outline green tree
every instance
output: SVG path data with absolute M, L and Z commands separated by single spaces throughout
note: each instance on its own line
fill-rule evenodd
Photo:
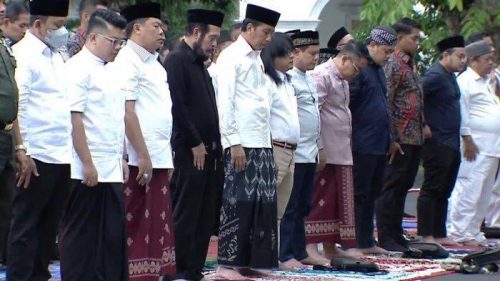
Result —
M 420 66 L 424 69 L 436 58 L 434 46 L 443 37 L 460 34 L 467 38 L 472 32 L 485 31 L 492 33 L 495 37 L 497 45 L 500 43 L 500 1 L 496 0 L 364 0 L 362 10 L 360 15 L 361 23 L 355 30 L 356 34 L 359 38 L 365 38 L 371 28 L 378 25 L 391 25 L 399 19 L 403 17 L 411 17 L 421 24 L 426 37 L 421 43 L 422 52 L 420 58 L 417 58 Z M 421 11 L 415 11 L 416 6 L 423 10 Z
M 237 12 L 239 1 L 235 0 L 161 0 L 157 1 L 145 0 L 115 0 L 111 3 L 116 7 L 123 7 L 130 4 L 134 4 L 144 2 L 157 2 L 161 4 L 164 12 L 170 20 L 168 36 L 171 37 L 182 35 L 186 24 L 186 11 L 190 8 L 204 8 L 217 10 L 225 13 L 223 28 L 227 30 L 237 16 Z

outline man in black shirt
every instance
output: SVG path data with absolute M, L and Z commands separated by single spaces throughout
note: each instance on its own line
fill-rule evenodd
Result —
M 188 25 L 185 38 L 170 55 L 165 65 L 167 72 L 172 101 L 173 128 L 172 145 L 174 152 L 174 164 L 173 189 L 175 238 L 176 248 L 177 278 L 192 280 L 199 280 L 204 277 L 201 273 L 207 253 L 210 237 L 218 219 L 218 200 L 223 180 L 222 151 L 220 140 L 219 122 L 214 89 L 211 79 L 203 63 L 209 58 L 216 46 L 224 16 L 221 12 L 199 9 L 192 9 L 187 12 Z

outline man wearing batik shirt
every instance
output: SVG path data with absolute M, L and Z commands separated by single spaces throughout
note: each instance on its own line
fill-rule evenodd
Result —
M 271 142 L 270 113 L 271 102 L 260 51 L 268 45 L 280 16 L 277 12 L 256 5 L 248 4 L 245 19 L 242 24 L 242 31 L 238 39 L 221 53 L 218 59 L 218 69 L 215 79 L 216 80 L 221 132 L 226 171 L 222 202 L 218 250 L 219 274 L 224 278 L 232 280 L 245 278 L 237 270 L 243 268 L 270 268 L 277 267 L 277 215 L 275 166 Z
M 170 143 L 172 127 L 171 100 L 166 71 L 157 59 L 158 55 L 157 50 L 163 45 L 165 38 L 161 25 L 161 6 L 157 3 L 144 3 L 127 7 L 120 13 L 129 21 L 126 29 L 127 43 L 120 51 L 112 65 L 113 77 L 120 78 L 121 87 L 126 96 L 126 110 L 125 119 L 130 178 L 125 187 L 125 201 L 129 272 L 129 281 L 156 281 L 162 276 L 170 276 L 175 273 L 175 263 L 174 230 L 173 232 L 169 173 L 173 167 L 172 151 Z
M 358 248 L 363 254 L 382 254 L 387 252 L 376 245 L 374 237 L 374 228 L 373 223 L 376 199 L 379 195 L 383 185 L 383 177 L 386 166 L 386 155 L 389 149 L 391 123 L 387 103 L 387 89 L 386 80 L 383 68 L 393 51 L 397 38 L 396 32 L 391 27 L 378 27 L 372 30 L 366 43 L 370 56 L 367 67 L 362 70 L 359 76 L 354 79 L 349 85 L 350 95 L 350 108 L 352 115 L 352 138 L 353 167 L 356 237 Z
M 380 197 L 377 203 L 376 212 L 379 241 L 379 246 L 387 250 L 404 252 L 408 250 L 408 242 L 403 234 L 402 223 L 406 194 L 413 184 L 418 168 L 420 160 L 420 153 L 424 140 L 423 98 L 423 94 L 419 75 L 414 71 L 414 61 L 413 57 L 418 47 L 420 36 L 420 26 L 409 19 L 404 19 L 393 26 L 398 35 L 398 41 L 394 52 L 384 67 L 388 86 L 388 104 L 391 117 L 393 142 L 390 148 L 390 157 L 385 177 L 385 183 Z

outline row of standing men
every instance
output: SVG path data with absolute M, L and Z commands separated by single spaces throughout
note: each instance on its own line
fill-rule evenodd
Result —
M 20 176 L 28 175 L 36 165 L 37 174 L 25 188 L 16 190 L 9 246 L 9 280 L 48 279 L 47 247 L 56 233 L 58 218 L 64 213 L 60 238 L 63 280 L 93 280 L 99 275 L 108 280 L 147 280 L 161 276 L 194 280 L 200 280 L 210 237 L 216 228 L 220 204 L 219 274 L 230 279 L 241 278 L 241 267 L 264 268 L 277 267 L 294 268 L 309 264 L 325 264 L 330 256 L 346 254 L 332 243 L 338 242 L 347 247 L 357 246 L 360 253 L 378 253 L 386 250 L 407 251 L 409 246 L 402 235 L 401 220 L 406 192 L 413 182 L 425 131 L 432 140 L 425 144 L 433 167 L 418 204 L 428 208 L 419 208 L 419 235 L 432 239 L 445 239 L 446 204 L 454 169 L 458 170 L 456 155 L 460 126 L 460 92 L 451 73 L 463 70 L 465 54 L 463 39 L 457 37 L 444 40 L 437 46 L 443 57 L 426 75 L 430 77 L 423 92 L 412 66 L 420 29 L 412 22 L 404 19 L 393 27 L 374 28 L 366 44 L 348 42 L 352 39 L 343 28 L 333 35 L 331 41 L 341 49 L 335 57 L 318 66 L 319 41 L 317 32 L 301 31 L 288 35 L 273 33 L 279 13 L 249 4 L 240 37 L 219 56 L 212 80 L 203 64 L 213 50 L 223 19 L 223 14 L 197 9 L 188 11 L 188 32 L 180 46 L 169 56 L 164 69 L 157 60 L 156 51 L 165 40 L 161 29 L 159 4 L 143 4 L 122 10 L 124 19 L 107 10 L 96 12 L 91 19 L 84 48 L 64 65 L 53 45 L 68 12 L 44 5 L 44 1 L 31 1 L 32 21 L 29 33 L 14 48 L 17 65 L 15 77 L 19 91 L 19 126 L 15 123 L 16 154 L 23 164 Z M 377 194 L 382 187 L 388 149 L 391 155 L 378 213 L 379 249 L 373 237 L 373 218 Z M 481 42 L 469 48 L 470 57 L 479 60 L 492 51 Z M 429 94 L 439 97 L 424 118 L 423 95 L 430 86 Z M 325 257 L 319 254 L 315 243 L 325 242 Z M 447 183 L 435 183 L 445 170 Z M 170 184 L 168 170 L 176 167 Z M 69 96 L 69 105 L 64 103 L 65 93 Z M 128 41 L 120 33 L 124 28 Z M 128 165 L 122 159 L 127 153 Z

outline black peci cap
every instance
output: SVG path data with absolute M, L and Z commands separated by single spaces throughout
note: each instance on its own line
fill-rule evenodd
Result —
M 280 13 L 263 7 L 251 4 L 248 4 L 246 8 L 246 13 L 245 18 L 255 20 L 269 25 L 274 27 L 276 26 L 278 22 L 280 17 Z
M 216 26 L 221 27 L 224 19 L 224 14 L 220 12 L 212 10 L 200 9 L 189 9 L 187 12 L 187 22 L 192 23 L 202 23 Z
M 125 8 L 121 11 L 121 15 L 126 18 L 127 22 L 131 22 L 137 19 L 144 18 L 153 18 L 162 19 L 161 12 L 161 7 L 159 3 L 142 3 L 140 4 L 133 5 Z

